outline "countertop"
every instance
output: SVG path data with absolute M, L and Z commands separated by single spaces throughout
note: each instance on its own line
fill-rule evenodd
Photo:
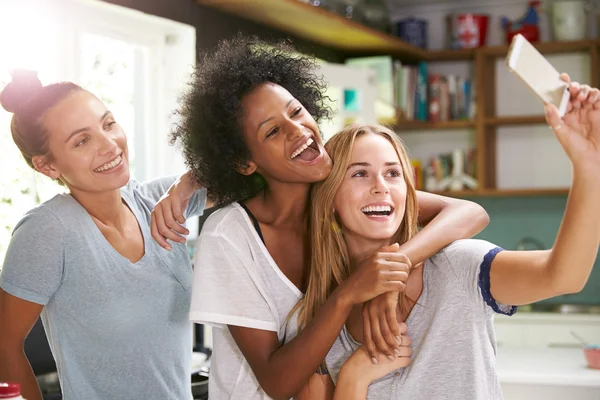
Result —
M 502 347 L 497 350 L 497 360 L 496 364 L 498 376 L 501 383 L 515 383 L 562 386 L 576 386 L 596 388 L 600 389 L 600 370 L 588 368 L 582 349 L 552 348 L 542 348 L 538 349 Z

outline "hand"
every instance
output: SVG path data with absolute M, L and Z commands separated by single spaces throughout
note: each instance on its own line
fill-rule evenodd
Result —
M 363 260 L 356 266 L 355 270 L 350 276 L 342 285 L 350 300 L 353 305 L 360 304 L 372 299 L 383 293 L 390 292 L 399 292 L 404 291 L 406 282 L 411 265 L 410 261 L 407 256 L 398 252 L 399 244 L 392 244 L 394 245 L 382 247 L 379 251 Z
M 363 306 L 363 344 L 372 359 L 377 359 L 379 352 L 391 358 L 400 350 L 401 335 L 406 332 L 406 325 L 398 323 L 397 314 L 399 310 L 398 298 L 399 292 L 394 291 L 382 294 L 367 302 Z
M 600 91 L 587 85 L 581 85 L 576 82 L 571 82 L 568 74 L 562 74 L 561 79 L 568 83 L 571 97 L 565 116 L 561 119 L 555 106 L 549 104 L 545 105 L 546 119 L 571 161 L 575 169 L 591 170 L 592 173 L 596 173 L 600 167 Z
M 189 231 L 183 226 L 186 220 L 183 214 L 191 197 L 200 187 L 189 172 L 180 177 L 159 200 L 151 213 L 151 233 L 153 238 L 157 241 L 159 245 L 167 250 L 171 250 L 172 246 L 167 241 L 167 239 L 180 243 L 185 243 L 186 239 L 182 235 L 188 235 Z
M 404 336 L 403 344 L 400 348 L 400 356 L 389 359 L 385 357 L 380 357 L 381 361 L 375 364 L 371 360 L 369 355 L 364 346 L 359 347 L 343 365 L 340 374 L 355 380 L 360 380 L 365 385 L 369 385 L 374 381 L 383 377 L 390 373 L 399 369 L 407 367 L 411 363 L 412 350 L 410 346 L 411 342 L 409 336 Z

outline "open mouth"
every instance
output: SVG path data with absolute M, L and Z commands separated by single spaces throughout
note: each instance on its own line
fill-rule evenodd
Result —
M 316 142 L 315 142 L 313 138 L 309 138 L 306 142 L 293 152 L 291 159 L 293 160 L 297 160 L 309 162 L 314 160 L 320 155 L 320 151 L 318 146 Z
M 364 214 L 368 216 L 383 217 L 391 215 L 394 210 L 393 206 L 387 205 L 379 205 L 377 206 L 371 206 L 363 207 L 361 210 Z
M 122 162 L 122 158 L 120 154 L 113 160 L 105 164 L 98 168 L 94 169 L 94 172 L 106 172 L 116 168 L 116 167 L 120 166 Z

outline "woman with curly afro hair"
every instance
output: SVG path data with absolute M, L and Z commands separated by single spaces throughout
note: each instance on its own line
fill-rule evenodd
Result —
M 471 237 L 487 225 L 487 213 L 477 204 L 419 192 L 417 196 L 421 224 L 428 224 L 415 237 L 400 248 L 395 244 L 366 259 L 349 279 L 337 288 L 306 327 L 291 341 L 284 336 L 288 315 L 305 291 L 309 264 L 309 195 L 311 184 L 324 180 L 332 168 L 331 160 L 324 149 L 318 125 L 330 112 L 325 103 L 324 84 L 313 58 L 296 54 L 287 44 L 269 45 L 256 39 L 239 36 L 220 43 L 216 51 L 201 57 L 179 112 L 181 120 L 172 138 L 181 145 L 188 165 L 199 182 L 208 189 L 209 198 L 224 207 L 211 215 L 204 224 L 195 255 L 194 283 L 190 316 L 194 322 L 213 325 L 213 351 L 209 389 L 210 399 L 287 399 L 297 394 L 322 363 L 354 306 L 366 302 L 364 309 L 366 347 L 374 363 L 382 355 L 394 360 L 407 327 L 396 320 L 397 295 L 403 290 L 406 271 L 454 240 Z

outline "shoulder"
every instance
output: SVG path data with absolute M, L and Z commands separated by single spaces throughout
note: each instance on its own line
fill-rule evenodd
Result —
M 63 221 L 67 220 L 72 220 L 75 215 L 80 211 L 81 206 L 72 198 L 66 194 L 58 195 L 34 208 L 28 211 L 16 225 L 14 232 L 21 230 L 33 230 L 37 232 L 43 232 L 54 235 L 64 232 L 63 225 Z
M 453 242 L 432 257 L 433 261 L 449 262 L 462 261 L 477 261 L 481 262 L 488 253 L 495 251 L 497 249 L 502 250 L 498 246 L 488 241 L 477 239 L 461 239 Z
M 202 230 L 202 235 L 216 235 L 226 237 L 232 240 L 241 236 L 246 236 L 248 232 L 248 225 L 249 217 L 243 209 L 238 203 L 232 203 L 219 209 L 211 214 L 206 220 L 203 225 Z

